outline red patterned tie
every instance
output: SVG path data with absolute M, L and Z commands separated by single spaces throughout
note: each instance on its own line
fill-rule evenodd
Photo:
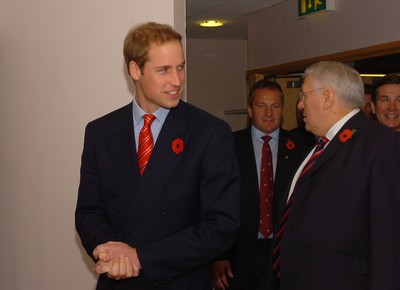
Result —
M 325 137 L 321 137 L 311 157 L 307 162 L 303 168 L 298 178 L 294 189 L 291 195 L 284 208 L 283 213 L 280 219 L 278 224 L 276 233 L 274 236 L 274 245 L 272 257 L 272 266 L 275 273 L 278 279 L 280 279 L 280 254 L 281 240 L 283 232 L 291 210 L 291 207 L 296 190 L 296 187 L 299 181 L 311 168 L 315 163 L 317 157 L 321 155 L 325 146 L 330 140 Z
M 273 230 L 272 223 L 272 209 L 273 187 L 273 174 L 272 155 L 270 147 L 268 143 L 272 137 L 269 136 L 265 136 L 261 138 L 265 141 L 262 150 L 262 154 L 260 176 L 260 221 L 259 230 L 262 235 L 267 238 L 271 235 Z
M 154 115 L 150 114 L 146 114 L 143 116 L 144 122 L 144 124 L 141 130 L 139 135 L 138 156 L 138 161 L 140 174 L 143 175 L 144 172 L 152 152 L 154 145 L 153 137 L 152 135 L 151 128 L 150 128 L 152 123 L 155 119 L 156 117 Z

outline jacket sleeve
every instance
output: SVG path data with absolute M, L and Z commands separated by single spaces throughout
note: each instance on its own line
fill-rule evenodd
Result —
M 94 147 L 94 142 L 96 129 L 89 123 L 85 131 L 84 146 L 82 156 L 80 174 L 80 183 L 78 191 L 78 196 L 77 205 L 75 213 L 75 225 L 78 233 L 81 239 L 82 244 L 90 257 L 94 260 L 92 253 L 97 245 L 111 241 L 118 240 L 111 228 L 110 223 L 106 214 L 106 209 L 102 195 L 99 178 L 99 169 L 96 159 L 96 155 Z

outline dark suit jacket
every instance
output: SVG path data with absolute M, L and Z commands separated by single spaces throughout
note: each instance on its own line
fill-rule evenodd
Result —
M 318 138 L 315 136 L 310 132 L 305 129 L 305 127 L 297 127 L 289 131 L 291 132 L 299 137 L 299 138 L 305 140 L 303 141 L 307 146 L 311 147 L 315 146 Z
M 245 289 L 245 287 L 252 271 L 252 265 L 255 258 L 258 237 L 259 217 L 259 188 L 257 171 L 250 127 L 234 133 L 236 153 L 238 159 L 241 177 L 241 186 L 242 206 L 241 225 L 237 241 L 228 255 L 235 277 L 234 285 L 239 285 Z M 278 216 L 280 203 L 291 178 L 300 163 L 310 149 L 298 137 L 286 130 L 280 129 L 276 172 L 274 181 L 273 212 L 273 223 L 275 226 Z M 289 140 L 296 146 L 290 150 L 287 145 Z
M 400 135 L 387 128 L 372 121 L 359 112 L 346 123 L 331 141 L 313 167 L 298 183 L 289 217 L 281 240 L 281 290 L 323 290 L 400 289 Z M 342 132 L 346 129 L 353 130 L 352 137 L 346 140 Z
M 208 263 L 230 247 L 234 242 L 239 226 L 240 204 L 240 184 L 232 134 L 228 124 L 184 102 L 180 102 L 176 108 L 170 110 L 156 143 L 148 165 L 143 176 L 139 174 L 133 127 L 132 103 L 88 124 L 85 135 L 85 140 L 82 158 L 81 177 L 76 214 L 76 227 L 87 252 L 90 256 L 97 245 L 110 241 L 122 241 L 137 249 L 142 269 L 139 277 L 119 281 L 100 275 L 97 289 L 152 289 L 157 286 L 165 285 L 157 289 L 184 287 L 181 289 L 210 289 L 203 286 L 210 285 L 211 278 Z M 184 151 L 178 154 L 174 152 L 172 142 L 180 137 L 184 144 Z

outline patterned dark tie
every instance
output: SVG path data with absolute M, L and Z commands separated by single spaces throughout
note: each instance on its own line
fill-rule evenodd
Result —
M 262 154 L 260 176 L 260 219 L 259 230 L 262 235 L 267 238 L 271 235 L 273 230 L 272 223 L 272 209 L 273 187 L 273 174 L 272 155 L 270 147 L 268 143 L 272 137 L 268 136 L 265 136 L 261 138 L 265 141 L 264 142 L 262 150 Z
M 140 174 L 143 175 L 144 172 L 147 165 L 153 149 L 154 145 L 153 137 L 152 135 L 151 128 L 150 128 L 152 123 L 155 119 L 156 117 L 154 115 L 150 114 L 146 114 L 143 116 L 144 122 L 144 124 L 141 130 L 139 135 L 138 156 L 138 161 Z
M 330 140 L 325 137 L 321 137 L 310 159 L 308 160 L 298 178 L 294 189 L 284 208 L 283 213 L 279 221 L 276 232 L 274 236 L 274 245 L 272 257 L 272 266 L 275 274 L 278 279 L 280 279 L 280 254 L 281 240 L 283 232 L 291 210 L 291 206 L 293 202 L 294 196 L 296 191 L 296 187 L 299 181 L 312 167 L 315 163 L 317 158 L 321 155 L 325 146 Z

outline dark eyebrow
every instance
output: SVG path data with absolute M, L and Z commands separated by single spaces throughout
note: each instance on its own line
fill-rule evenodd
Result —
M 154 68 L 159 69 L 164 69 L 172 67 L 169 65 L 159 65 L 161 66 L 157 66 Z

